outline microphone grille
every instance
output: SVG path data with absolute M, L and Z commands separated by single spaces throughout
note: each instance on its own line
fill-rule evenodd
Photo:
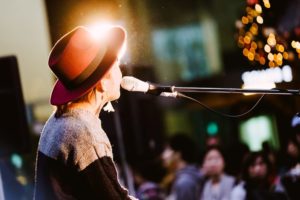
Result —
M 149 88 L 149 84 L 146 82 L 140 80 L 134 77 L 130 76 L 124 76 L 122 79 L 121 83 L 121 87 L 126 90 L 128 91 L 141 92 L 147 92 Z

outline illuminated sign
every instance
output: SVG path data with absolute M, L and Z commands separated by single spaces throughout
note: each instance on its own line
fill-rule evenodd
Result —
M 281 68 L 278 67 L 261 70 L 256 70 L 244 72 L 242 75 L 242 79 L 244 83 L 243 89 L 244 88 L 261 88 L 268 89 L 272 88 L 276 86 L 275 83 L 290 82 L 291 82 L 293 78 L 292 73 L 291 67 L 288 65 L 286 65 Z

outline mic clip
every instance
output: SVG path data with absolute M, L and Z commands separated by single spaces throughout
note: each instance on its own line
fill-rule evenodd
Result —
M 165 96 L 161 94 L 164 93 L 174 93 L 174 88 L 176 87 L 172 86 L 163 86 L 149 82 L 146 82 L 149 84 L 149 88 L 147 92 L 149 94 L 155 95 L 158 96 Z

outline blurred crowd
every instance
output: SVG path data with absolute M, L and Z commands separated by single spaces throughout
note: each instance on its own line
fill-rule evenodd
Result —
M 209 138 L 206 143 L 205 151 L 201 154 L 199 148 L 195 142 L 195 139 L 184 133 L 178 133 L 174 134 L 168 139 L 163 151 L 158 158 L 145 158 L 137 165 L 132 167 L 132 171 L 136 188 L 136 197 L 142 200 L 250 200 L 300 200 L 300 129 L 295 127 L 293 133 L 289 135 L 289 139 L 284 147 L 283 153 L 279 153 L 272 149 L 270 145 L 265 141 L 262 145 L 262 150 L 257 152 L 250 152 L 246 145 L 239 145 L 233 146 L 231 151 L 224 151 L 220 139 L 213 137 Z M 228 166 L 232 167 L 229 171 Z

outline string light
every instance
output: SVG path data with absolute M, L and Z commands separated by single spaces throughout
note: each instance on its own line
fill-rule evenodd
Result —
M 257 16 L 256 20 L 259 24 L 263 24 L 263 18 L 261 16 Z
M 290 61 L 295 59 L 300 58 L 300 42 L 295 40 L 294 39 L 291 43 L 287 43 L 286 38 L 278 34 L 276 30 L 272 27 L 268 27 L 264 24 L 268 22 L 266 16 L 267 12 L 271 7 L 270 0 L 258 0 L 254 1 L 247 1 L 248 5 L 246 8 L 246 12 L 242 18 L 236 22 L 236 26 L 239 30 L 237 40 L 238 47 L 243 48 L 242 52 L 245 57 L 252 63 L 257 63 L 260 65 L 265 65 L 271 68 L 283 65 L 285 61 Z M 291 45 L 292 49 L 288 46 Z

